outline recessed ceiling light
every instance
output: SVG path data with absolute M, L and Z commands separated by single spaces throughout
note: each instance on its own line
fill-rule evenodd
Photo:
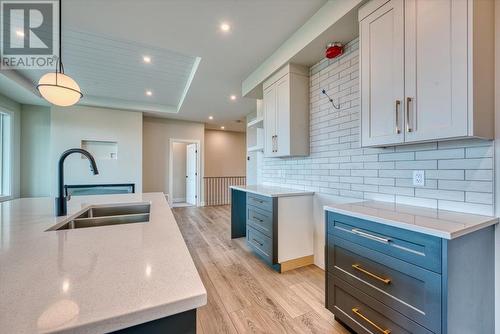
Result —
M 230 99 L 234 101 L 235 100 L 237 99 L 236 95 L 232 95 L 231 94 Z
M 151 57 L 149 56 L 143 56 L 143 62 L 148 64 L 151 63 Z
M 24 37 L 25 35 L 23 31 L 21 30 L 17 30 L 16 33 L 17 36 L 20 37 Z
M 212 116 L 207 117 L 210 119 L 208 120 L 213 120 L 214 117 Z
M 220 24 L 220 30 L 224 32 L 229 32 L 231 28 L 231 27 L 228 23 L 224 22 Z
M 152 94 L 153 94 L 151 90 L 147 90 L 146 93 L 147 96 L 152 96 Z
M 226 128 L 223 126 L 221 126 L 220 129 L 223 130 Z

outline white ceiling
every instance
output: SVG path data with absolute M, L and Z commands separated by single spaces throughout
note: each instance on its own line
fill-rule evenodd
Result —
M 224 125 L 229 130 L 242 130 L 244 124 L 234 122 L 255 109 L 255 100 L 240 97 L 242 80 L 271 54 L 324 4 L 325 0 L 109 0 L 63 0 L 63 56 L 66 72 L 77 80 L 93 105 L 116 107 L 122 102 L 129 108 L 164 117 L 206 122 L 216 126 Z M 178 113 L 164 113 L 167 108 L 181 103 L 184 89 L 189 82 L 189 76 L 197 57 L 202 59 Z M 220 22 L 228 22 L 231 26 L 230 33 L 222 33 L 219 29 Z M 151 55 L 152 63 L 148 66 L 141 61 L 144 54 Z M 41 73 L 25 73 L 33 82 L 37 81 Z M 153 96 L 147 97 L 144 92 L 149 89 L 153 91 Z M 239 98 L 232 102 L 229 97 L 234 94 Z M 214 116 L 214 121 L 207 120 L 209 115 Z

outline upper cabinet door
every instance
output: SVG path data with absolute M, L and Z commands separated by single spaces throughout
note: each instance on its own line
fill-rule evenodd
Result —
M 277 109 L 277 90 L 275 85 L 274 85 L 267 88 L 264 92 L 263 102 L 264 106 L 264 154 L 269 157 L 276 155 L 276 117 Z
M 361 94 L 362 146 L 387 145 L 402 143 L 405 139 L 403 130 L 404 120 L 404 11 L 403 0 L 391 0 L 369 13 L 364 17 L 360 17 L 360 30 Z
M 276 156 L 290 156 L 290 142 L 292 134 L 290 132 L 290 118 L 291 114 L 290 97 L 290 75 L 286 75 L 276 83 L 277 97 L 277 113 L 276 136 L 275 140 L 276 144 Z
M 468 114 L 468 31 L 467 0 L 442 0 L 436 1 L 406 0 L 405 5 L 405 102 L 406 113 L 405 142 L 432 140 L 446 138 L 468 136 Z

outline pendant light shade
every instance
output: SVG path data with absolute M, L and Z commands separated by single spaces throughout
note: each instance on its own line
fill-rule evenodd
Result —
M 37 88 L 43 98 L 52 104 L 65 107 L 76 104 L 83 96 L 79 86 L 73 79 L 64 73 L 64 68 L 62 60 L 62 1 L 59 0 L 59 56 L 55 72 L 47 73 L 40 78 Z
M 43 75 L 40 79 L 37 88 L 44 99 L 55 105 L 64 107 L 73 105 L 77 103 L 83 95 L 77 83 L 70 77 L 63 73 L 53 72 Z

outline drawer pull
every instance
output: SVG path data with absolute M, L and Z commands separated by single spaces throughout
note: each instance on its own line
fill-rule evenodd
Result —
M 351 229 L 351 232 L 360 236 L 380 242 L 384 243 L 388 243 L 392 240 L 389 238 L 385 238 L 373 235 L 362 231 L 358 229 Z
M 375 323 L 359 312 L 359 310 L 356 306 L 355 308 L 352 308 L 352 312 L 357 316 L 369 324 L 382 334 L 390 334 L 392 330 L 386 329 L 385 330 Z
M 353 268 L 373 278 L 382 282 L 387 285 L 391 283 L 391 279 L 387 278 L 383 278 L 364 269 L 358 264 L 353 264 L 352 267 Z
M 263 223 L 265 221 L 254 216 L 251 218 L 259 222 Z
M 260 242 L 254 238 L 253 237 L 253 241 L 254 241 L 262 247 L 264 246 L 264 244 Z

